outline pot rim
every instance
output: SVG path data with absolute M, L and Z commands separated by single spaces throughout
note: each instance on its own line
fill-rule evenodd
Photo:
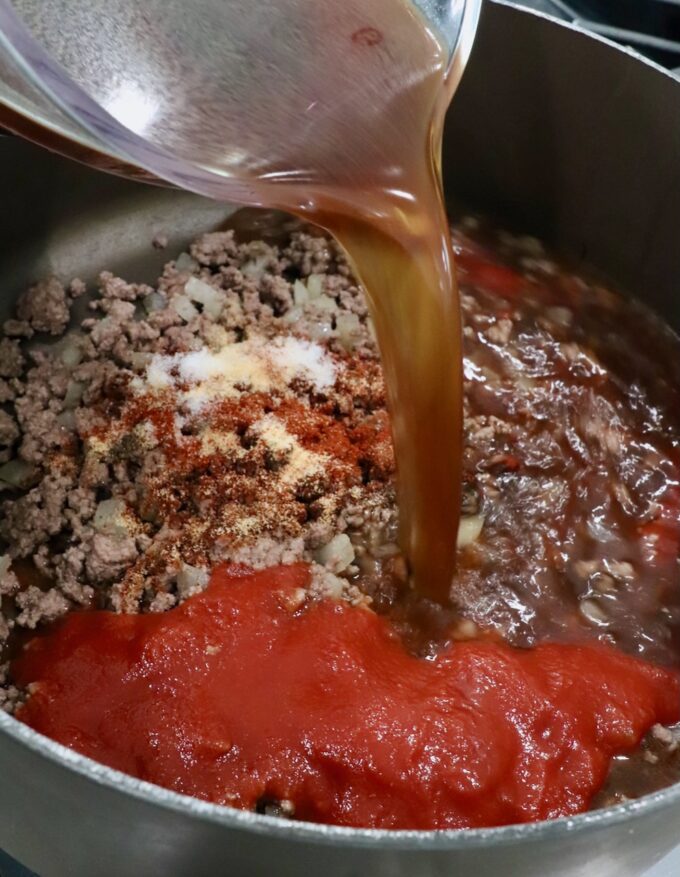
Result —
M 472 849 L 484 846 L 512 845 L 529 841 L 552 841 L 575 832 L 589 832 L 626 822 L 638 816 L 649 816 L 667 807 L 680 804 L 680 783 L 646 796 L 604 809 L 556 819 L 491 828 L 434 830 L 396 830 L 353 828 L 330 825 L 290 821 L 210 803 L 157 786 L 101 764 L 42 735 L 0 710 L 0 732 L 58 766 L 75 772 L 84 779 L 146 803 L 234 830 L 243 830 L 286 840 L 348 847 L 379 848 L 390 850 L 427 850 L 444 851 Z M 553 17 L 506 0 L 491 0 L 494 4 L 524 15 L 530 15 L 602 44 L 609 49 L 626 55 L 680 85 L 676 76 L 631 48 L 618 45 L 606 38 L 589 32 L 579 26 Z
M 234 830 L 242 830 L 285 840 L 352 847 L 394 850 L 427 850 L 444 851 L 473 849 L 484 846 L 511 845 L 533 841 L 552 841 L 575 832 L 590 832 L 625 822 L 642 815 L 648 816 L 668 806 L 680 803 L 680 782 L 658 792 L 608 808 L 556 819 L 491 828 L 432 830 L 397 830 L 354 828 L 306 822 L 290 821 L 211 803 L 172 791 L 105 766 L 44 736 L 0 710 L 0 733 L 5 733 L 19 743 L 59 766 L 73 771 L 85 779 L 146 803 Z

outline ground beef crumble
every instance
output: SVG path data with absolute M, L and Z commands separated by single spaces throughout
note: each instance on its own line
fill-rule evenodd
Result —
M 66 291 L 61 283 L 56 278 L 51 277 L 28 289 L 19 299 L 17 305 L 17 318 L 19 322 L 11 321 L 9 330 L 16 332 L 19 325 L 28 325 L 33 331 L 59 335 L 65 330 L 70 318 L 69 302 Z

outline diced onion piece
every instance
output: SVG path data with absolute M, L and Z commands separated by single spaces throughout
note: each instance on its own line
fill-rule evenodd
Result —
M 463 517 L 460 519 L 457 538 L 457 547 L 461 549 L 475 542 L 481 533 L 484 522 L 484 515 L 472 515 L 474 516 Z
M 323 291 L 324 275 L 318 274 L 312 274 L 307 279 L 306 284 L 306 288 L 308 292 L 309 298 L 313 300 L 319 298 L 322 294 Z
M 93 329 L 95 331 L 102 337 L 109 329 L 115 325 L 113 321 L 110 316 L 106 316 L 101 319 L 97 321 Z
M 198 311 L 187 295 L 179 295 L 173 297 L 171 301 L 172 306 L 180 317 L 186 322 L 189 322 L 199 316 Z
M 68 430 L 75 430 L 76 426 L 75 414 L 73 410 L 67 409 L 60 413 L 56 418 L 59 425 Z
M 371 548 L 371 554 L 377 558 L 387 558 L 397 556 L 400 552 L 400 548 L 395 542 L 380 542 L 380 543 Z
M 35 468 L 25 461 L 18 459 L 14 459 L 0 466 L 0 480 L 14 487 L 23 487 L 28 485 L 35 475 Z
M 265 271 L 265 267 L 269 258 L 267 255 L 261 255 L 243 265 L 241 271 L 246 278 L 256 280 L 261 278 Z
M 134 369 L 142 371 L 147 368 L 151 361 L 153 356 L 150 352 L 138 351 L 130 353 L 130 363 Z
M 592 624 L 599 627 L 607 627 L 609 619 L 599 603 L 596 600 L 588 598 L 580 601 L 579 606 L 579 610 L 586 620 Z
M 177 586 L 180 599 L 185 599 L 203 590 L 208 583 L 209 575 L 207 569 L 203 567 L 195 567 L 184 563 L 177 575 Z
M 85 384 L 83 383 L 72 380 L 69 381 L 63 403 L 66 410 L 72 410 L 78 407 L 85 389 Z
M 73 335 L 69 335 L 64 339 L 60 354 L 60 358 L 64 365 L 70 368 L 75 368 L 82 360 L 82 346 Z
M 339 309 L 337 303 L 333 298 L 324 295 L 314 300 L 314 305 L 317 310 L 331 314 L 337 313 Z
M 11 557 L 7 554 L 3 554 L 5 555 L 0 555 L 0 578 L 6 574 L 9 570 L 11 565 Z
M 376 332 L 375 325 L 371 317 L 368 317 L 366 323 L 370 336 L 373 342 L 377 344 L 377 336 Z
M 298 321 L 302 316 L 302 309 L 298 307 L 294 307 L 285 314 L 282 318 L 283 322 L 288 324 L 292 324 Z
M 527 252 L 535 256 L 540 256 L 545 252 L 543 244 L 536 238 L 528 235 L 516 237 L 516 244 L 518 245 Z
M 165 296 L 158 292 L 154 292 L 144 297 L 142 304 L 148 315 L 156 311 L 166 308 L 167 300 Z
M 222 293 L 204 281 L 192 276 L 185 285 L 185 293 L 190 299 L 203 305 L 204 311 L 214 319 L 218 318 L 222 310 L 224 298 Z
M 127 507 L 124 501 L 117 498 L 113 498 L 100 502 L 97 506 L 94 517 L 93 523 L 95 530 L 101 534 L 116 537 L 124 537 L 129 535 L 129 529 L 125 521 Z
M 458 642 L 462 642 L 472 640 L 477 638 L 479 634 L 479 629 L 476 623 L 469 619 L 460 618 L 456 623 L 453 630 L 453 639 Z
M 293 288 L 293 293 L 294 301 L 296 306 L 302 306 L 307 303 L 310 297 L 308 289 L 300 280 L 295 280 Z
M 339 339 L 341 343 L 346 350 L 351 351 L 356 345 L 361 332 L 361 325 L 358 317 L 355 313 L 349 312 L 344 312 L 339 314 L 336 320 L 336 327 Z
M 324 565 L 334 573 L 338 573 L 345 569 L 354 561 L 355 555 L 354 548 L 348 536 L 345 533 L 337 535 L 328 543 L 316 551 L 315 556 L 315 560 L 320 564 Z
M 545 313 L 546 317 L 550 320 L 563 328 L 567 328 L 571 325 L 573 318 L 573 311 L 569 308 L 561 306 L 554 306 L 546 308 Z
M 323 321 L 319 321 L 310 325 L 307 329 L 307 334 L 312 341 L 322 341 L 328 338 L 332 332 L 332 327 L 330 322 Z
M 197 262 L 192 258 L 190 254 L 186 252 L 182 252 L 175 261 L 175 267 L 178 272 L 187 271 L 192 272 L 199 267 Z

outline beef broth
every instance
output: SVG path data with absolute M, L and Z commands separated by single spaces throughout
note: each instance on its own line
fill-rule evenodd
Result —
M 677 337 L 640 306 L 625 301 L 598 284 L 589 285 L 542 256 L 533 256 L 506 241 L 504 258 L 493 275 L 477 245 L 462 237 L 457 248 L 465 300 L 466 445 L 464 467 L 468 484 L 479 494 L 484 526 L 479 539 L 461 554 L 456 601 L 479 625 L 492 627 L 519 644 L 528 645 L 544 640 L 594 636 L 661 663 L 677 664 L 680 603 L 677 557 L 680 540 L 680 374 Z

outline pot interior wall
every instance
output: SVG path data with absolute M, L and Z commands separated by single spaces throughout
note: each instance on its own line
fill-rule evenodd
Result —
M 679 328 L 680 310 L 675 290 L 680 279 L 680 250 L 675 243 L 680 221 L 680 82 L 628 54 L 540 17 L 497 3 L 487 4 L 469 67 L 449 113 L 444 152 L 445 186 L 453 215 L 471 209 L 492 215 L 507 228 L 535 234 L 571 257 L 595 267 L 621 287 L 648 302 Z M 21 288 L 47 273 L 91 279 L 105 266 L 136 280 L 152 280 L 162 264 L 197 232 L 218 226 L 232 209 L 185 193 L 144 186 L 97 173 L 12 138 L 0 138 L 0 183 L 4 209 L 0 217 L 0 277 L 0 316 L 4 316 Z M 167 252 L 152 250 L 150 242 L 157 231 L 170 238 Z
M 0 189 L 3 193 L 3 210 L 0 216 L 0 318 L 7 315 L 17 295 L 29 284 L 49 274 L 54 274 L 66 281 L 77 275 L 88 281 L 95 279 L 98 271 L 108 268 L 137 281 L 150 281 L 157 277 L 162 264 L 183 248 L 197 233 L 217 227 L 234 209 L 187 193 L 157 187 L 145 186 L 92 170 L 13 137 L 2 137 L 0 141 Z M 169 243 L 166 251 L 153 249 L 152 241 L 157 232 L 167 235 Z
M 448 118 L 444 156 L 445 188 L 460 204 L 496 216 L 505 226 L 537 235 L 572 257 L 596 267 L 621 287 L 649 303 L 679 329 L 680 305 L 676 291 L 680 280 L 680 251 L 677 240 L 680 223 L 680 84 L 675 78 L 639 58 L 585 34 L 505 5 L 487 3 L 471 60 Z

